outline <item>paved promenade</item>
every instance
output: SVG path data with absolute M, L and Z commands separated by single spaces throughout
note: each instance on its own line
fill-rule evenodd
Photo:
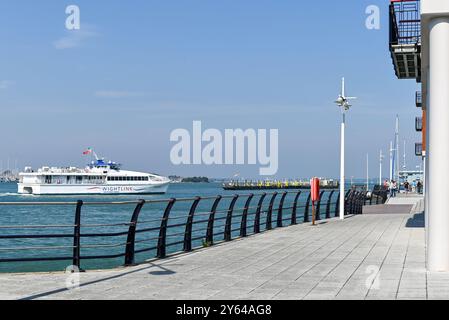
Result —
M 0 275 L 0 298 L 5 299 L 449 299 L 449 273 L 435 274 L 427 273 L 425 267 L 425 233 L 423 227 L 423 215 L 419 213 L 421 206 L 417 197 L 413 204 L 413 212 L 386 214 L 369 214 L 351 217 L 343 221 L 336 220 L 322 221 L 319 226 L 301 225 L 276 230 L 267 233 L 164 260 L 158 260 L 135 267 L 110 271 L 88 272 L 80 276 L 81 288 L 73 290 L 65 290 L 67 275 L 62 273 L 46 274 Z

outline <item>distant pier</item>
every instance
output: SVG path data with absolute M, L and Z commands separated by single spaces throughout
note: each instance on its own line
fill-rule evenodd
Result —
M 295 180 L 293 181 L 233 181 L 223 184 L 223 189 L 233 191 L 241 191 L 264 190 L 305 190 L 310 189 L 310 181 L 301 181 Z M 329 179 L 323 179 L 320 183 L 321 189 L 326 190 L 338 189 L 339 185 L 338 181 L 333 180 Z

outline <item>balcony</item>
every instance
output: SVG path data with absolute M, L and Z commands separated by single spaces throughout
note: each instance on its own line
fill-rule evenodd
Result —
M 416 106 L 418 108 L 422 108 L 423 104 L 422 103 L 422 93 L 419 91 L 417 91 L 415 96 Z
M 423 118 L 421 117 L 416 117 L 415 122 L 415 127 L 417 132 L 422 132 L 423 130 Z
M 423 155 L 423 144 L 421 143 L 416 143 L 415 146 L 415 155 L 418 157 L 422 157 Z
M 420 4 L 420 0 L 391 0 L 390 7 L 390 50 L 396 75 L 400 79 L 415 79 L 421 83 L 421 29 Z

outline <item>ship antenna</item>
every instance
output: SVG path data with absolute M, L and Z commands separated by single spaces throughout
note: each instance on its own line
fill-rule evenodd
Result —
M 96 160 L 98 161 L 99 159 L 97 155 L 93 149 L 92 152 Z

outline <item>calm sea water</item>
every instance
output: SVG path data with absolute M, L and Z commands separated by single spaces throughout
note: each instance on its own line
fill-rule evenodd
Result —
M 61 202 L 81 200 L 85 202 L 108 201 L 150 200 L 176 198 L 213 197 L 220 195 L 232 195 L 236 193 L 224 191 L 219 183 L 201 184 L 171 184 L 167 195 L 143 196 L 30 196 L 17 195 L 17 185 L 13 183 L 0 184 L 0 202 Z M 0 206 L 0 226 L 73 225 L 75 206 Z M 73 249 L 68 247 L 73 246 L 73 239 L 58 238 L 54 239 L 0 239 L 0 259 L 20 257 L 71 257 Z M 128 226 L 119 225 L 111 226 L 97 226 L 107 224 L 118 224 L 129 223 L 135 205 L 108 206 L 102 205 L 93 206 L 85 205 L 82 210 L 82 234 L 90 233 L 123 232 L 128 230 Z M 81 256 L 121 254 L 125 251 L 126 236 L 112 237 L 83 238 Z M 0 272 L 19 272 L 64 270 L 71 262 L 71 260 L 55 262 L 0 263 Z M 139 218 L 138 230 L 146 229 L 160 226 L 160 222 L 166 203 L 150 203 L 145 205 Z M 73 234 L 73 227 L 57 227 L 50 229 L 33 228 L 29 229 L 0 228 L 0 235 L 41 234 Z M 169 227 L 185 223 L 192 201 L 188 202 L 177 202 L 170 213 Z M 117 267 L 124 264 L 124 257 L 114 259 L 82 260 L 82 269 L 97 269 Z M 136 250 L 156 247 L 157 243 L 158 231 L 150 231 L 137 234 L 136 241 Z M 196 221 L 206 220 L 214 200 L 202 200 L 196 211 Z M 203 222 L 194 225 L 192 238 L 203 238 L 193 241 L 193 247 L 202 246 L 207 223 Z M 181 226 L 168 229 L 167 243 L 174 243 L 183 240 L 185 228 Z M 216 241 L 222 241 L 225 221 L 218 219 L 215 224 Z M 224 199 L 218 209 L 216 218 L 224 218 L 230 203 L 230 199 Z M 136 255 L 136 262 L 141 262 L 156 256 L 155 249 Z M 235 216 L 241 214 L 247 197 L 241 197 L 236 204 Z M 182 251 L 182 244 L 178 244 L 167 249 L 168 253 Z M 290 207 L 295 194 L 288 195 L 284 207 Z M 251 205 L 250 213 L 255 211 L 258 200 L 256 196 Z M 240 218 L 235 218 L 232 229 L 238 229 L 240 225 Z M 249 234 L 253 223 L 253 215 L 247 218 Z M 300 206 L 305 203 L 307 192 L 304 192 L 300 199 Z M 66 247 L 49 250 L 37 249 L 35 247 L 55 247 Z M 261 229 L 265 228 L 265 215 L 261 216 Z M 298 222 L 303 215 L 303 209 L 298 209 Z M 264 205 L 265 209 L 268 205 L 270 197 L 266 197 Z M 289 217 L 291 210 L 285 210 L 285 218 Z M 276 221 L 277 212 L 273 212 L 273 221 Z M 34 248 L 30 250 L 18 250 L 24 247 Z M 278 196 L 275 207 L 279 205 L 280 196 Z M 239 232 L 234 230 L 233 235 L 237 236 Z M 250 192 L 239 192 L 246 195 Z

